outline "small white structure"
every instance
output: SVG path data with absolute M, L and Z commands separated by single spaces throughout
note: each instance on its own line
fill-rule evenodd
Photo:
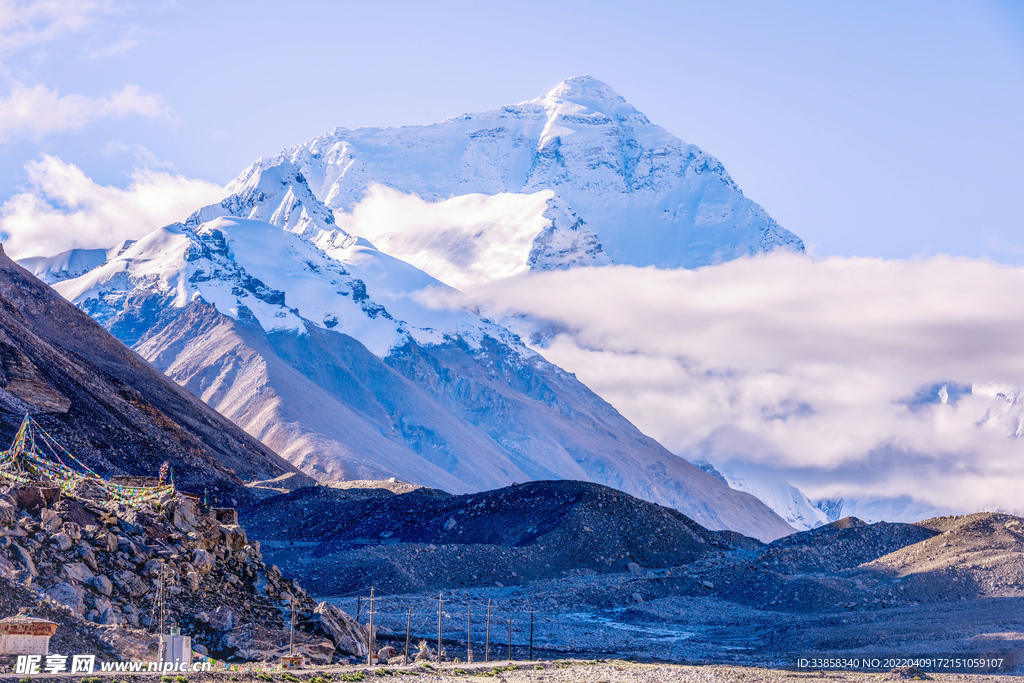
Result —
M 49 620 L 22 615 L 17 615 L 0 620 L 0 655 L 49 655 L 49 641 L 58 628 L 58 624 Z
M 171 635 L 164 637 L 164 651 L 160 659 L 161 663 L 168 662 L 172 662 L 178 664 L 192 664 L 193 654 L 191 646 L 191 636 Z

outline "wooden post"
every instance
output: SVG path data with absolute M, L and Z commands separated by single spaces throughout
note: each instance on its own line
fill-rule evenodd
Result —
M 411 608 L 412 607 L 408 608 L 407 631 L 406 641 L 405 648 L 405 652 L 404 665 L 408 665 L 409 663 L 410 633 L 411 635 Z
M 442 624 L 443 594 L 439 592 L 438 624 L 438 637 L 436 657 L 436 662 L 441 663 L 442 637 Z
M 467 623 L 467 663 L 472 663 L 473 661 L 472 653 L 471 632 L 471 613 L 472 615 L 471 604 L 468 608 Z
M 358 622 L 360 617 L 361 609 L 361 596 L 357 596 L 357 610 L 356 621 Z
M 368 666 L 373 666 L 374 648 L 375 644 L 373 631 L 374 627 L 374 588 L 371 586 L 370 609 L 368 629 Z
M 511 664 L 512 658 L 512 619 L 510 616 L 509 621 L 509 637 L 508 656 L 508 660 Z
M 534 613 L 532 610 L 530 613 L 530 636 L 529 657 L 529 661 L 533 661 L 533 647 L 534 625 Z
M 487 623 L 486 628 L 485 653 L 485 662 L 489 662 L 489 645 L 490 635 L 491 613 L 491 599 L 488 599 Z

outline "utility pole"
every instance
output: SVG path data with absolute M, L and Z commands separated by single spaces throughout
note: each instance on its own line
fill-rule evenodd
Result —
M 438 638 L 436 660 L 439 664 L 441 661 L 442 639 L 442 620 L 443 598 L 443 593 L 439 593 L 438 622 Z
M 487 623 L 486 626 L 485 654 L 485 662 L 489 662 L 489 645 L 490 635 L 491 613 L 491 599 L 488 599 Z
M 532 610 L 530 613 L 530 636 L 529 657 L 529 661 L 533 661 L 533 647 L 534 625 L 534 613 Z
M 508 660 L 511 664 L 512 658 L 512 616 L 509 619 L 509 633 Z
M 404 665 L 408 665 L 409 661 L 410 636 L 411 632 L 411 606 L 408 610 L 407 632 L 405 648 L 405 652 Z
M 471 640 L 471 613 L 472 615 L 471 604 L 468 608 L 467 623 L 467 663 L 472 663 L 473 661 L 472 645 Z
M 290 656 L 294 656 L 295 652 L 294 643 L 295 619 L 295 599 L 292 595 L 291 602 L 291 613 L 290 640 Z
M 160 579 L 158 597 L 159 627 L 159 658 L 161 666 L 165 660 L 165 641 L 164 637 L 165 627 L 164 583 L 164 573 L 165 565 L 161 560 L 159 575 Z
M 375 648 L 374 635 L 374 589 L 372 586 L 371 589 L 369 623 L 368 630 L 368 667 L 373 665 L 374 650 Z

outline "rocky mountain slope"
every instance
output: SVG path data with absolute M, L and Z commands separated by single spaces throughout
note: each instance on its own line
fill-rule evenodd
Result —
M 168 627 L 176 625 L 192 636 L 199 649 L 217 658 L 244 661 L 273 659 L 288 652 L 291 612 L 294 608 L 299 628 L 296 639 L 300 651 L 315 661 L 328 662 L 346 654 L 365 655 L 365 631 L 338 609 L 314 603 L 302 588 L 263 562 L 258 543 L 250 543 L 231 510 L 201 512 L 189 499 L 173 494 L 136 507 L 110 502 L 66 498 L 54 501 L 32 486 L 2 487 L 0 497 L 0 618 L 18 609 L 47 605 L 47 615 L 59 624 L 59 638 L 103 644 L 88 651 L 126 659 L 155 659 L 157 654 L 158 590 L 162 578 L 167 594 L 165 613 Z
M 172 378 L 307 473 L 321 480 L 398 478 L 454 492 L 467 492 L 538 479 L 571 479 L 597 482 L 676 508 L 709 528 L 729 528 L 769 541 L 793 530 L 754 497 L 734 490 L 661 447 L 573 377 L 525 347 L 515 335 L 467 308 L 435 306 L 429 297 L 450 289 L 426 274 L 355 239 L 345 239 L 324 251 L 320 227 L 295 232 L 255 219 L 218 218 L 194 227 L 172 225 L 153 232 L 86 275 L 57 282 L 53 286 Z
M 49 434 L 88 466 L 104 476 L 126 474 L 155 476 L 165 459 L 174 467 L 176 481 L 183 489 L 200 492 L 206 489 L 225 503 L 250 501 L 251 496 L 241 479 L 268 478 L 296 470 L 292 466 L 155 369 L 83 313 L 0 252 L 0 441 L 9 443 L 26 413 L 30 413 Z
M 427 488 L 399 495 L 369 495 L 364 491 L 311 487 L 258 503 L 242 511 L 242 519 L 269 558 L 324 594 L 345 594 L 372 586 L 386 593 L 479 586 L 505 586 L 582 573 L 618 573 L 646 567 L 667 567 L 691 563 L 712 554 L 739 548 L 756 549 L 762 544 L 733 532 L 710 531 L 675 510 L 653 504 L 600 485 L 570 481 L 538 481 L 480 493 L 453 496 Z
M 227 188 L 233 196 L 196 214 L 195 223 L 224 215 L 260 218 L 294 231 L 332 229 L 335 223 L 454 286 L 524 271 L 611 263 L 691 268 L 781 248 L 803 251 L 801 240 L 777 224 L 762 208 L 745 197 L 718 160 L 653 124 L 607 85 L 589 76 L 569 78 L 538 99 L 482 113 L 461 115 L 433 125 L 390 128 L 341 129 L 252 164 Z M 362 221 L 358 206 L 368 195 L 391 206 L 391 212 Z M 412 193 L 439 206 L 407 205 L 393 192 Z M 312 196 L 334 212 L 317 209 Z M 489 249 L 496 241 L 505 247 L 500 252 Z

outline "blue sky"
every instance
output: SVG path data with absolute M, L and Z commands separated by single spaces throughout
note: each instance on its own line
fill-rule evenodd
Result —
M 8 200 L 30 183 L 25 166 L 46 154 L 79 167 L 100 185 L 128 186 L 134 169 L 145 168 L 224 184 L 254 159 L 340 126 L 419 124 L 536 97 L 566 77 L 587 72 L 611 85 L 653 121 L 720 158 L 744 191 L 786 227 L 803 237 L 816 255 L 862 255 L 904 258 L 946 253 L 1024 264 L 1024 214 L 1018 208 L 1024 169 L 1024 10 L 1018 2 L 824 2 L 614 3 L 610 2 L 426 3 L 117 2 L 85 0 L 41 3 L 0 1 L 0 201 Z

